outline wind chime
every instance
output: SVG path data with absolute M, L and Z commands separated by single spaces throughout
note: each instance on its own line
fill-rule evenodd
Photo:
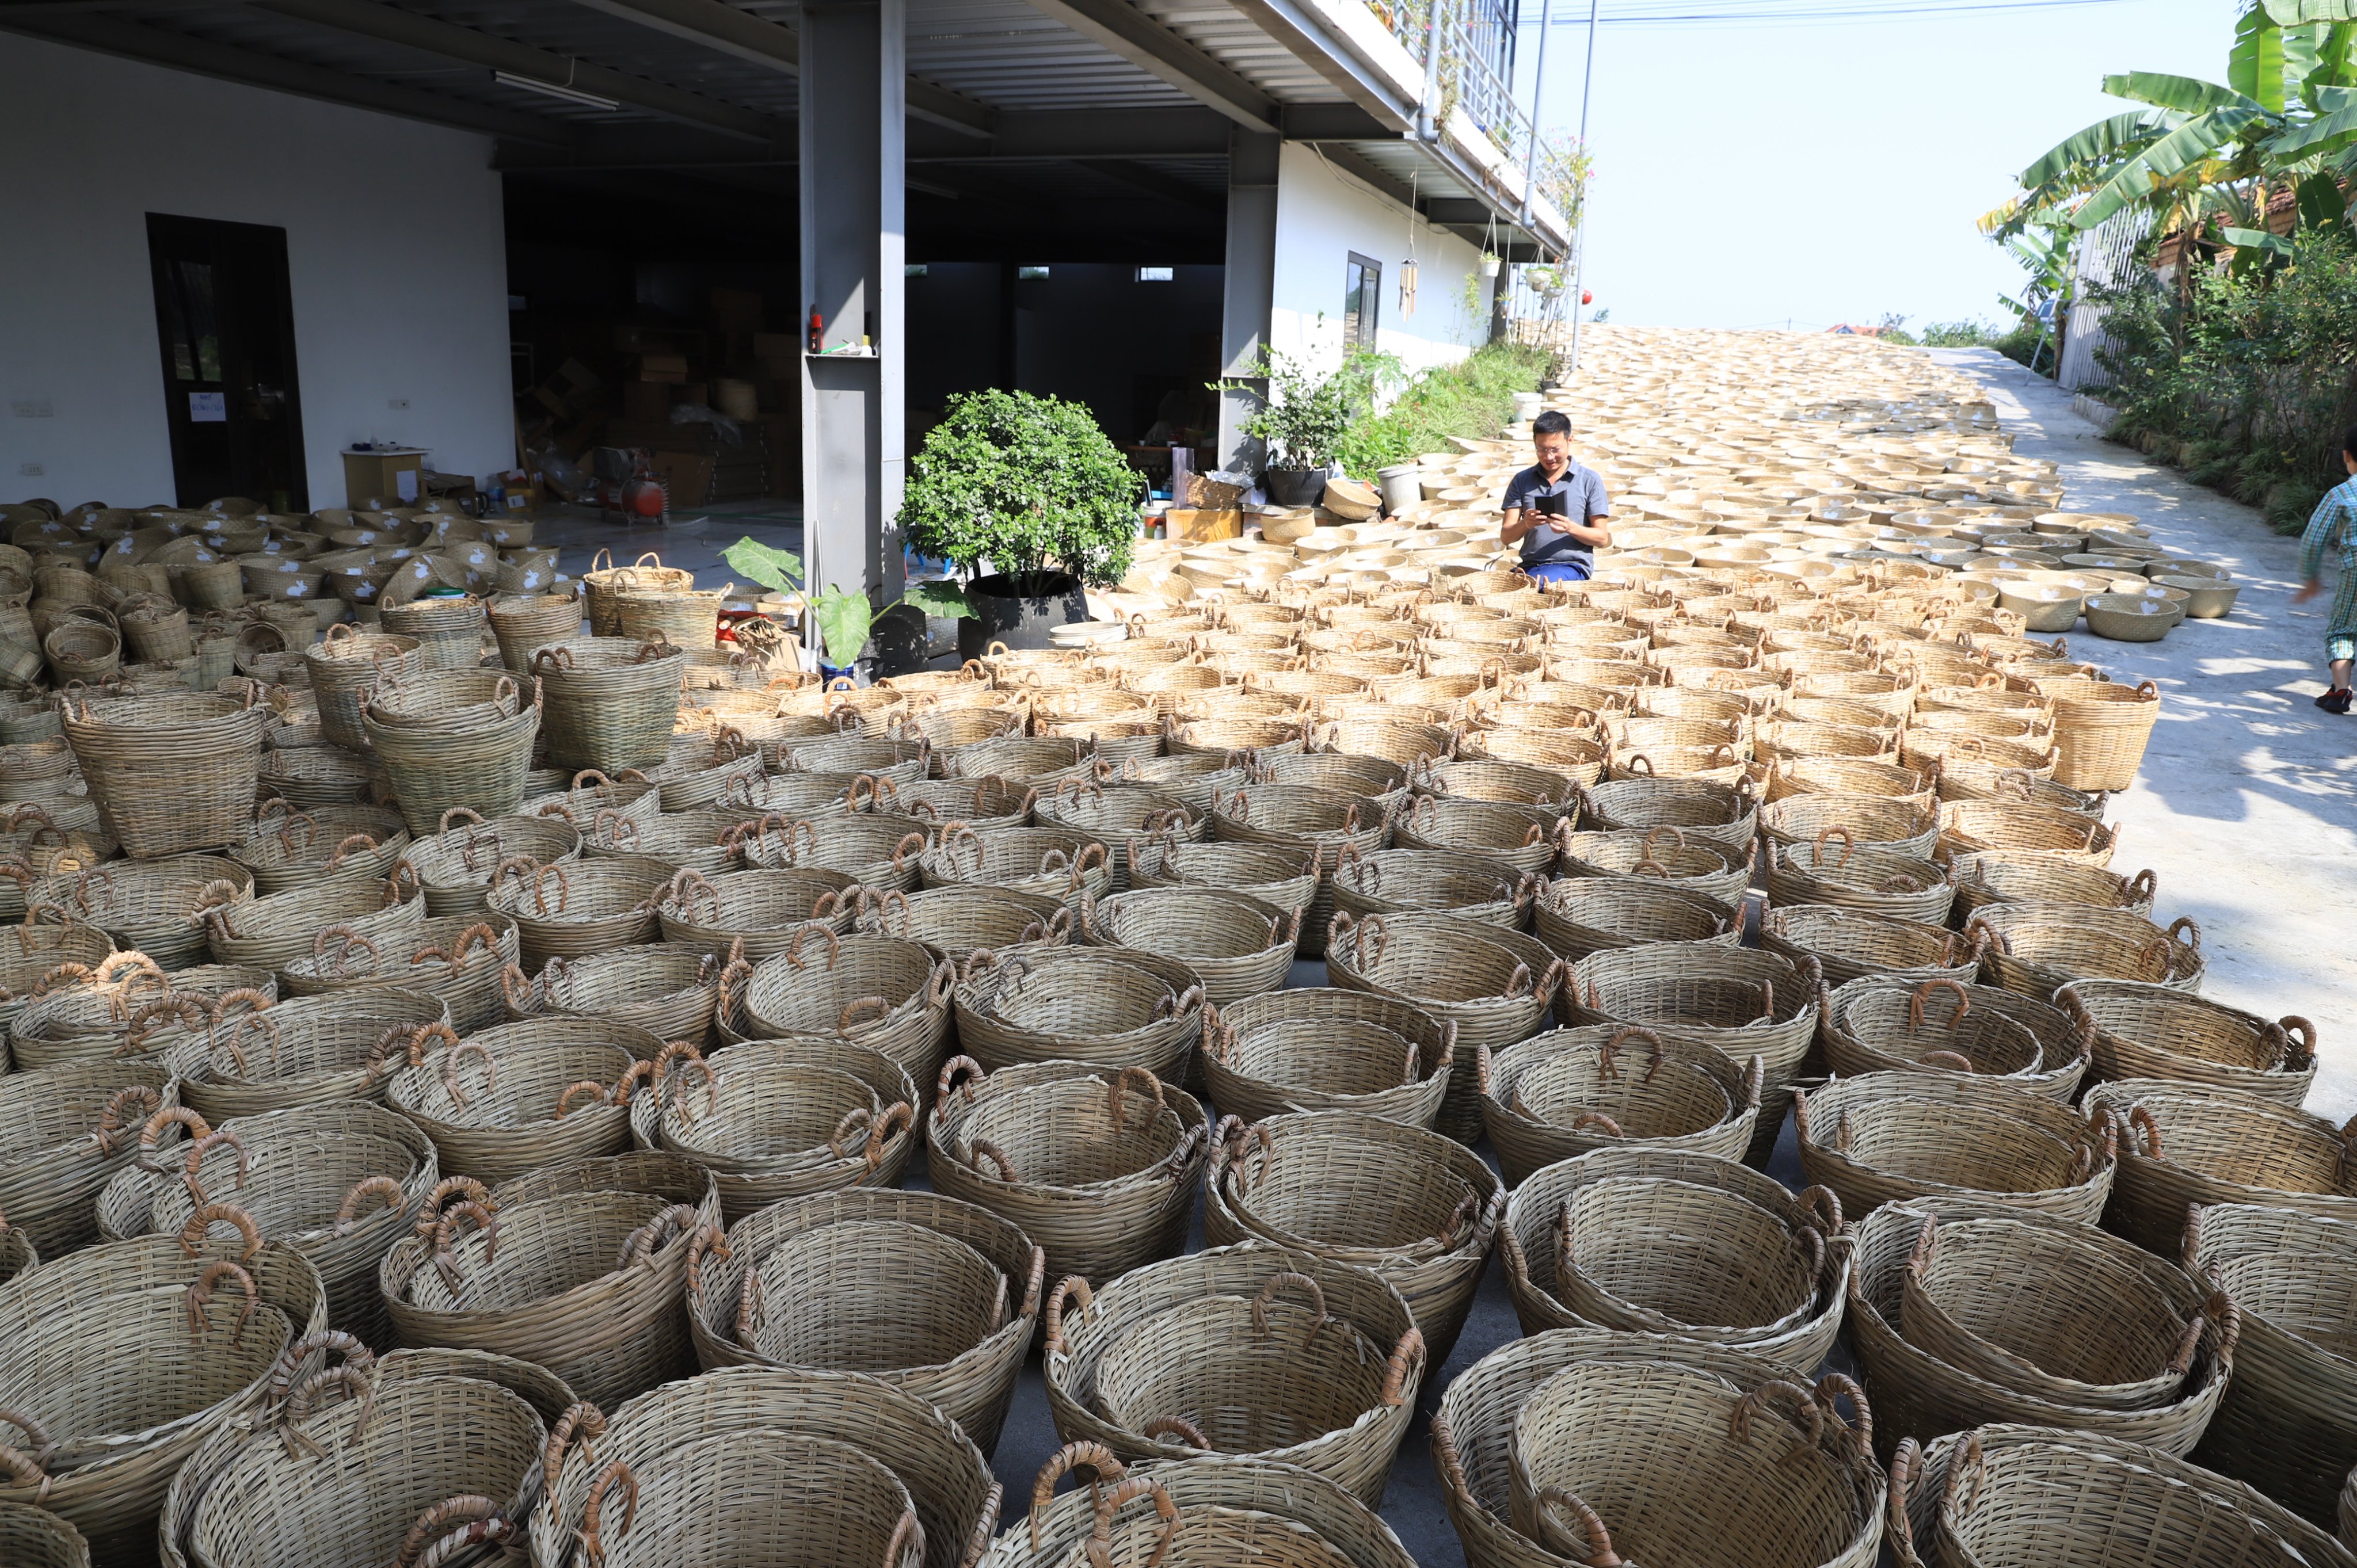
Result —
M 1415 199 L 1417 171 L 1411 171 L 1411 198 L 1407 213 L 1408 253 L 1399 270 L 1399 306 L 1402 317 L 1413 317 L 1415 311 L 1418 274 L 1418 264 L 1415 252 L 1417 211 Z

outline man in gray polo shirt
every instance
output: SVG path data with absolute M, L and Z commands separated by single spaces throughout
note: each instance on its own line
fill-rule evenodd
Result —
M 1538 582 L 1584 581 L 1592 575 L 1592 549 L 1609 544 L 1609 502 L 1600 476 L 1570 458 L 1570 420 L 1558 410 L 1543 411 L 1533 422 L 1535 465 L 1514 475 L 1503 497 L 1502 542 L 1519 544 L 1522 568 Z

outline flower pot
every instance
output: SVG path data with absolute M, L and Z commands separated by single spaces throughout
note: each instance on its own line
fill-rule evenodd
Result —
M 1268 500 L 1275 505 L 1305 507 L 1316 505 L 1321 498 L 1327 478 L 1326 473 L 1319 469 L 1270 467 L 1263 476 Z
M 1493 279 L 1499 275 L 1501 268 L 1501 258 L 1494 254 L 1485 253 L 1480 259 L 1480 274 L 1486 279 Z
M 1397 516 L 1406 508 L 1423 500 L 1420 466 L 1414 462 L 1382 467 L 1378 472 L 1383 512 Z
M 979 578 L 967 585 L 967 597 L 976 613 L 959 621 L 959 651 L 962 659 L 981 657 L 994 641 L 1014 649 L 1047 649 L 1050 628 L 1086 619 L 1087 610 L 1080 582 L 1067 573 L 1041 572 L 1013 577 L 996 575 Z

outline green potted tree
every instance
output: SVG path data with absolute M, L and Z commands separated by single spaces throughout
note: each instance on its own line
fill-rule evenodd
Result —
M 1216 390 L 1250 392 L 1261 401 L 1243 427 L 1245 435 L 1261 443 L 1265 460 L 1263 482 L 1271 503 L 1290 506 L 1310 506 L 1318 501 L 1336 448 L 1354 414 L 1350 387 L 1342 375 L 1317 376 L 1301 359 L 1264 349 L 1256 372 L 1266 381 L 1265 391 L 1248 381 L 1222 381 Z
M 898 516 L 906 543 L 920 554 L 946 560 L 964 575 L 968 611 L 960 627 L 961 652 L 973 658 L 996 640 L 1016 648 L 1047 648 L 1050 627 L 1087 619 L 1082 585 L 1114 582 L 1131 564 L 1144 482 L 1081 403 L 1017 392 L 985 390 L 954 397 L 909 464 L 904 499 Z
M 827 678 L 856 674 L 872 636 L 877 645 L 877 673 L 890 675 L 923 666 L 923 623 L 926 616 L 966 616 L 971 607 L 958 587 L 940 581 L 912 584 L 903 596 L 879 611 L 869 596 L 832 586 L 815 595 L 804 594 L 808 612 L 820 638 L 820 670 Z M 754 541 L 748 535 L 721 553 L 732 570 L 778 594 L 800 593 L 805 589 L 805 564 L 798 554 Z

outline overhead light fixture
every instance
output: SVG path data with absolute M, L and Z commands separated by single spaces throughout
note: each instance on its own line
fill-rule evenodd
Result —
M 492 72 L 495 83 L 536 93 L 578 106 L 610 112 L 621 108 L 619 101 L 593 93 L 566 83 L 553 83 L 501 70 Z M 576 72 L 578 61 L 574 61 Z
M 1175 268 L 1170 266 L 1140 265 L 1135 272 L 1135 281 L 1141 283 L 1171 282 L 1175 280 Z

